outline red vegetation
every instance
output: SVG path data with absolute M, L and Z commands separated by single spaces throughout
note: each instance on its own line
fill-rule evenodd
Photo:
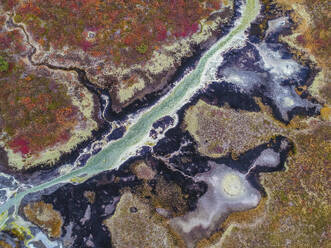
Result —
M 303 35 L 300 35 L 296 37 L 297 42 L 301 44 L 302 46 L 305 42 L 305 39 Z
M 13 7 L 14 7 L 18 4 L 19 0 L 1 0 L 1 4 L 4 8 L 5 12 L 6 11 L 13 9 Z
M 77 107 L 73 106 L 64 86 L 62 86 L 55 82 L 37 75 L 31 74 L 23 79 L 20 79 L 21 75 L 25 72 L 24 68 L 15 67 L 10 71 L 8 82 L 2 82 L 2 89 L 0 93 L 0 114 L 4 121 L 4 131 L 11 137 L 8 144 L 15 152 L 21 152 L 23 156 L 28 153 L 37 154 L 41 151 L 56 144 L 66 142 L 71 138 L 70 131 L 76 126 L 78 111 Z
M 194 33 L 198 30 L 199 26 L 196 22 L 195 24 L 187 25 L 189 24 L 183 24 L 182 29 L 182 30 L 175 33 L 175 36 L 178 37 L 185 37 Z
M 0 30 L 0 51 L 8 50 L 9 49 L 14 53 L 22 53 L 26 51 L 28 49 L 22 44 L 23 34 L 18 30 L 14 30 L 10 32 L 1 32 Z
M 12 140 L 9 144 L 9 145 L 14 151 L 15 152 L 20 152 L 24 155 L 28 154 L 30 151 L 30 147 L 29 149 L 28 143 L 24 138 L 20 137 L 16 137 L 16 138 Z
M 211 12 L 220 7 L 221 0 L 170 0 L 158 1 L 132 0 L 128 1 L 118 0 L 83 0 L 79 1 L 67 0 L 34 0 L 26 2 L 21 2 L 16 9 L 16 20 L 24 22 L 37 41 L 47 49 L 51 46 L 60 50 L 66 45 L 73 48 L 78 48 L 95 56 L 112 54 L 114 61 L 130 64 L 149 58 L 155 48 L 174 39 L 190 36 L 198 30 L 200 20 L 208 16 Z M 95 31 L 95 37 L 91 40 L 86 38 L 86 30 Z M 139 52 L 136 48 L 143 46 L 147 48 L 146 52 Z
M 83 50 L 85 52 L 87 52 L 91 48 L 93 47 L 93 43 L 90 42 L 85 40 L 82 40 L 79 45 Z
M 63 143 L 69 140 L 71 136 L 71 132 L 75 127 L 77 123 L 79 114 L 78 108 L 74 106 L 65 86 L 57 81 L 50 78 L 51 74 L 45 69 L 36 69 L 26 65 L 24 61 L 20 59 L 20 54 L 27 51 L 29 48 L 23 40 L 24 34 L 18 29 L 8 31 L 5 27 L 6 18 L 0 15 L 0 58 L 7 63 L 7 69 L 0 72 L 0 114 L 1 130 L 5 135 L 0 136 L 0 141 L 5 143 L 6 146 L 12 149 L 16 153 L 20 153 L 24 158 L 28 155 L 36 155 L 48 148 L 58 144 Z M 13 2 L 6 1 L 8 4 Z

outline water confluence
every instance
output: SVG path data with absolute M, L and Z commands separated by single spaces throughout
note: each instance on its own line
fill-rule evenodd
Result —
M 168 94 L 163 97 L 153 106 L 147 111 L 138 117 L 134 124 L 129 127 L 126 133 L 121 139 L 111 142 L 101 151 L 90 158 L 84 167 L 72 171 L 47 182 L 33 187 L 17 194 L 0 207 L 0 213 L 4 214 L 12 207 L 18 206 L 24 196 L 30 193 L 40 191 L 60 183 L 65 183 L 76 177 L 84 176 L 84 178 L 89 178 L 103 171 L 109 170 L 117 168 L 130 157 L 135 154 L 136 150 L 138 149 L 148 141 L 150 131 L 154 122 L 166 115 L 174 115 L 184 104 L 188 102 L 197 91 L 205 86 L 211 81 L 211 77 L 210 73 L 216 69 L 221 59 L 223 53 L 235 46 L 242 41 L 245 36 L 244 33 L 257 16 L 259 14 L 260 4 L 258 0 L 247 0 L 241 7 L 241 17 L 236 21 L 234 26 L 229 33 L 219 40 L 202 56 L 195 69 L 186 74 Z M 6 220 L 0 221 L 0 227 Z

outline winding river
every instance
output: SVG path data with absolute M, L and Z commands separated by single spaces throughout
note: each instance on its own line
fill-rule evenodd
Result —
M 240 9 L 241 17 L 236 21 L 234 26 L 230 32 L 214 44 L 202 57 L 196 67 L 181 79 L 172 90 L 147 111 L 138 116 L 134 123 L 128 129 L 126 133 L 121 139 L 111 142 L 101 151 L 90 158 L 84 167 L 72 171 L 66 174 L 49 181 L 25 190 L 25 191 L 18 193 L 0 207 L 0 226 L 6 222 L 7 218 L 6 214 L 11 207 L 15 207 L 19 205 L 23 197 L 30 193 L 39 191 L 48 188 L 57 184 L 69 182 L 73 178 L 80 177 L 89 178 L 103 171 L 117 168 L 130 157 L 136 154 L 138 149 L 150 141 L 149 134 L 153 123 L 165 115 L 175 115 L 178 109 L 188 102 L 197 91 L 212 81 L 213 75 L 222 58 L 222 54 L 228 50 L 242 43 L 245 38 L 245 31 L 260 12 L 260 4 L 258 0 L 247 0 Z

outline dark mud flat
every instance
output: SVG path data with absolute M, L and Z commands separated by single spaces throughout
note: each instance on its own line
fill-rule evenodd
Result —
M 8 157 L 0 147 L 0 171 L 1 171 L 10 175 L 14 175 L 18 180 L 24 183 L 38 183 L 44 179 L 47 180 L 51 176 L 56 176 L 58 172 L 54 171 L 62 165 L 68 163 L 73 163 L 78 157 L 85 147 L 86 147 L 91 143 L 103 137 L 107 133 L 111 132 L 111 125 L 103 118 L 102 113 L 109 107 L 101 97 L 102 94 L 107 94 L 107 91 L 98 88 L 89 82 L 84 71 L 78 68 L 72 67 L 68 68 L 64 67 L 56 66 L 46 63 L 38 63 L 34 62 L 32 57 L 36 53 L 36 49 L 30 42 L 30 40 L 23 26 L 13 23 L 12 19 L 8 19 L 7 24 L 9 27 L 18 28 L 22 30 L 26 37 L 27 41 L 31 48 L 27 55 L 26 55 L 32 65 L 39 67 L 46 67 L 53 70 L 74 71 L 77 73 L 78 81 L 92 93 L 94 97 L 94 101 L 96 104 L 94 111 L 94 119 L 98 125 L 98 129 L 92 131 L 91 137 L 77 144 L 75 148 L 70 151 L 63 153 L 55 163 L 51 164 L 39 164 L 34 167 L 20 171 L 16 171 L 8 166 Z
M 208 103 L 219 106 L 227 102 L 231 107 L 236 108 L 239 102 L 231 99 L 231 92 L 236 92 L 246 109 L 258 111 L 258 106 L 254 101 L 253 97 L 257 97 L 261 98 L 262 102 L 272 108 L 275 118 L 287 123 L 296 115 L 306 115 L 311 116 L 319 114 L 320 105 L 316 100 L 311 97 L 307 91 L 301 92 L 300 97 L 295 91 L 311 85 L 318 72 L 317 66 L 310 61 L 297 61 L 288 45 L 280 42 L 280 36 L 291 34 L 294 24 L 286 12 L 286 17 L 275 15 L 259 17 L 251 26 L 249 30 L 249 37 L 250 43 L 247 43 L 245 47 L 232 50 L 224 55 L 224 61 L 219 67 L 218 72 L 218 76 L 221 81 L 213 84 L 209 86 L 203 98 Z M 279 67 L 275 66 L 279 71 L 270 71 L 270 65 L 266 64 L 264 56 L 268 56 L 269 50 L 272 55 L 280 53 L 281 57 L 277 62 L 284 65 Z M 291 97 L 293 100 L 292 106 L 287 106 L 277 99 L 281 97 L 286 98 Z M 246 85 L 242 83 L 231 80 L 231 73 L 248 82 Z M 287 71 L 289 66 L 296 67 L 295 71 L 291 74 Z M 263 25 L 264 22 L 265 29 L 258 29 L 257 26 Z M 232 85 L 230 87 L 224 86 L 228 84 Z M 274 28 L 277 24 L 280 27 Z M 278 24 L 276 20 L 280 20 Z M 269 28 L 267 24 L 271 24 Z
M 179 122 L 175 127 L 167 131 L 164 138 L 159 141 L 153 148 L 153 153 L 155 157 L 167 158 L 170 166 L 177 169 L 187 176 L 192 176 L 209 171 L 208 161 L 213 161 L 219 164 L 226 164 L 231 168 L 237 170 L 242 173 L 247 173 L 251 164 L 255 161 L 262 151 L 268 148 L 271 148 L 275 151 L 280 153 L 280 162 L 278 166 L 270 168 L 264 167 L 257 167 L 251 171 L 252 175 L 253 175 L 250 182 L 263 192 L 264 192 L 257 179 L 259 173 L 264 172 L 270 172 L 284 170 L 284 164 L 289 152 L 293 150 L 293 143 L 285 137 L 281 136 L 277 136 L 268 143 L 260 145 L 242 154 L 235 160 L 231 157 L 231 154 L 218 158 L 208 158 L 210 157 L 200 155 L 197 149 L 197 144 L 189 132 L 182 129 L 183 121 L 186 110 L 192 105 L 194 105 L 203 96 L 197 94 L 194 100 L 179 111 L 177 113 L 179 117 Z M 240 103 L 243 103 L 240 100 L 242 96 L 240 93 L 238 98 L 236 94 L 231 96 L 231 101 L 235 101 L 235 99 Z M 236 104 L 233 108 L 247 110 L 247 105 Z M 285 149 L 281 149 L 281 145 L 285 142 L 288 143 Z M 257 111 L 254 107 L 249 111 Z M 171 154 L 176 153 L 175 156 Z
M 208 158 L 197 155 L 196 148 L 197 144 L 188 132 L 183 131 L 182 124 L 185 113 L 190 106 L 193 106 L 201 99 L 209 104 L 220 107 L 227 105 L 236 110 L 244 110 L 253 112 L 257 112 L 261 110 L 254 97 L 260 97 L 263 103 L 271 107 L 275 118 L 283 122 L 287 123 L 296 115 L 302 115 L 311 116 L 319 114 L 318 107 L 318 102 L 310 97 L 301 94 L 301 98 L 311 101 L 313 105 L 308 107 L 300 106 L 294 108 L 288 112 L 288 118 L 286 121 L 281 114 L 278 107 L 273 101 L 268 92 L 272 86 L 267 85 L 267 81 L 271 79 L 270 72 L 257 63 L 261 58 L 260 54 L 249 42 L 245 47 L 238 49 L 234 49 L 224 55 L 224 63 L 218 68 L 220 78 L 225 68 L 231 66 L 237 66 L 239 69 L 261 74 L 261 84 L 257 84 L 247 90 L 242 88 L 237 85 L 227 81 L 215 82 L 211 83 L 206 89 L 201 90 L 195 94 L 187 104 L 177 111 L 178 119 L 179 120 L 177 126 L 167 131 L 164 139 L 160 140 L 153 149 L 156 156 L 168 156 L 172 153 L 179 150 L 182 144 L 188 143 L 181 148 L 183 154 L 191 158 L 192 162 L 182 163 L 177 155 L 173 156 L 169 161 L 177 168 L 190 175 L 203 172 L 206 168 L 202 165 Z M 279 18 L 279 15 L 266 17 L 260 15 L 257 21 L 257 24 L 253 24 L 249 30 L 249 39 L 253 36 L 255 41 L 260 43 L 267 39 L 267 44 L 270 43 L 282 51 L 284 60 L 294 59 L 287 46 L 278 41 L 280 35 L 288 34 L 293 23 L 291 22 L 284 28 L 271 34 L 265 40 L 264 36 L 267 30 L 260 30 L 259 35 L 253 30 L 256 26 L 267 18 L 273 20 L 270 18 Z M 293 80 L 284 80 L 280 83 L 280 87 L 296 86 L 295 87 L 309 86 L 312 82 L 316 74 L 316 70 L 312 64 L 304 64 L 300 69 Z M 247 59 L 247 54 L 252 55 Z M 264 29 L 267 29 L 267 22 Z
M 192 176 L 209 170 L 207 162 L 208 158 L 199 155 L 196 149 L 196 143 L 192 137 L 188 132 L 181 129 L 180 124 L 166 132 L 165 137 L 159 141 L 155 147 L 153 147 L 153 152 L 156 157 L 168 158 L 170 165 L 177 169 L 181 171 L 186 175 Z M 178 152 L 179 150 L 180 154 L 172 155 L 172 153 Z
M 46 195 L 39 195 L 40 193 L 32 196 L 28 196 L 23 200 L 21 205 L 24 206 L 26 202 L 30 202 L 30 198 L 37 200 L 41 200 L 47 203 L 51 203 L 54 207 L 54 208 L 60 212 L 63 219 L 62 237 L 66 236 L 68 226 L 73 225 L 71 230 L 72 234 L 70 239 L 75 242 L 73 247 L 87 247 L 86 240 L 91 234 L 95 247 L 111 247 L 110 235 L 102 224 L 102 222 L 106 217 L 114 212 L 117 201 L 118 203 L 121 188 L 126 187 L 133 187 L 139 184 L 139 180 L 126 169 L 125 168 L 109 173 L 103 173 L 85 182 L 78 185 L 67 184 Z M 85 190 L 86 191 L 95 192 L 94 203 L 90 203 L 88 199 L 84 195 Z M 81 218 L 82 220 L 89 205 L 90 209 L 90 217 L 88 220 L 81 222 Z M 120 178 L 119 182 L 115 182 L 115 177 Z
M 277 166 L 272 168 L 262 167 L 257 167 L 249 172 L 248 181 L 265 196 L 265 192 L 259 181 L 259 173 L 277 171 L 284 169 L 284 163 L 289 153 L 292 149 L 292 145 L 287 145 L 285 149 L 281 147 L 284 142 L 290 143 L 283 137 L 277 137 L 276 139 L 255 148 L 240 156 L 237 160 L 233 160 L 230 156 L 214 159 L 202 157 L 195 151 L 192 145 L 189 150 L 192 159 L 191 163 L 183 163 L 179 162 L 187 155 L 186 147 L 179 150 L 178 160 L 174 161 L 170 164 L 163 163 L 160 158 L 155 158 L 152 153 L 147 153 L 143 156 L 139 156 L 132 158 L 124 164 L 116 171 L 104 172 L 78 185 L 68 184 L 58 187 L 33 194 L 28 195 L 23 199 L 21 207 L 32 201 L 41 201 L 52 204 L 55 210 L 59 211 L 64 221 L 61 237 L 65 237 L 69 227 L 71 228 L 71 239 L 75 239 L 73 247 L 86 247 L 86 240 L 87 238 L 94 243 L 95 247 L 111 247 L 110 235 L 107 229 L 102 225 L 103 221 L 113 214 L 120 198 L 122 190 L 130 190 L 133 194 L 141 195 L 139 188 L 145 183 L 133 173 L 132 168 L 137 161 L 143 161 L 151 167 L 156 173 L 154 177 L 146 182 L 152 189 L 157 198 L 156 185 L 162 180 L 178 185 L 181 189 L 183 195 L 188 195 L 184 198 L 187 205 L 187 211 L 194 211 L 198 200 L 207 190 L 207 185 L 202 181 L 193 180 L 195 175 L 205 173 L 209 171 L 208 162 L 214 161 L 218 164 L 225 164 L 231 168 L 242 173 L 247 173 L 252 162 L 266 149 L 272 149 L 276 152 L 280 153 L 281 160 Z M 92 203 L 85 195 L 85 192 L 92 192 L 95 196 Z M 89 208 L 89 218 L 86 220 L 86 212 Z M 201 171 L 194 171 L 197 167 Z M 148 200 L 151 196 L 146 196 Z M 202 172 L 200 168 L 204 168 Z M 20 210 L 23 217 L 22 210 Z
M 186 71 L 193 70 L 203 54 L 205 52 L 216 42 L 221 38 L 230 32 L 230 31 L 234 26 L 235 21 L 241 16 L 240 12 L 238 10 L 242 5 L 242 0 L 234 0 L 234 11 L 231 18 L 229 22 L 221 24 L 219 28 L 214 32 L 212 37 L 204 43 L 196 46 L 192 47 L 193 55 L 190 57 L 182 58 L 180 66 L 176 68 L 176 70 L 172 76 L 167 80 L 169 82 L 163 88 L 153 93 L 145 95 L 142 99 L 136 100 L 127 106 L 123 108 L 122 107 L 120 112 L 116 112 L 111 107 L 107 113 L 107 117 L 109 121 L 126 120 L 127 116 L 131 114 L 135 113 L 139 110 L 153 106 L 159 99 L 175 86 L 175 83 L 180 80 L 184 77 Z M 209 17 L 213 19 L 213 16 Z
M 18 172 L 10 169 L 6 164 L 0 164 L 0 170 L 14 176 L 24 183 L 39 183 L 44 180 L 54 177 L 59 174 L 55 170 L 64 164 L 73 164 L 82 152 L 84 148 L 93 142 L 100 139 L 110 132 L 111 128 L 109 122 L 114 121 L 126 121 L 129 114 L 137 113 L 144 109 L 152 106 L 165 94 L 174 87 L 175 83 L 182 78 L 187 70 L 192 70 L 195 66 L 205 51 L 215 42 L 228 33 L 234 25 L 235 20 L 241 15 L 237 9 L 242 5 L 241 0 L 234 1 L 234 2 L 234 12 L 229 22 L 225 24 L 221 24 L 219 29 L 217 29 L 209 40 L 203 44 L 192 48 L 193 52 L 193 56 L 182 59 L 181 66 L 178 67 L 166 86 L 157 92 L 146 95 L 142 100 L 137 100 L 123 109 L 119 113 L 112 110 L 112 101 L 108 90 L 97 87 L 89 81 L 84 70 L 74 67 L 65 68 L 67 67 L 55 66 L 45 62 L 38 63 L 33 60 L 33 56 L 36 52 L 36 48 L 30 43 L 29 37 L 23 27 L 12 22 L 10 19 L 8 25 L 14 26 L 23 30 L 31 47 L 31 50 L 28 55 L 29 61 L 36 66 L 45 66 L 53 70 L 75 71 L 78 75 L 78 80 L 92 93 L 97 97 L 97 101 L 100 109 L 96 111 L 96 116 L 95 118 L 100 126 L 98 130 L 93 131 L 91 138 L 80 143 L 73 150 L 63 154 L 54 164 L 41 164 L 29 169 Z M 108 140 L 121 138 L 125 132 L 122 127 L 113 134 L 110 134 Z M 109 100 L 108 104 L 102 97 L 102 95 L 106 96 Z M 84 161 L 81 162 L 84 166 Z
M 285 163 L 290 153 L 294 151 L 294 144 L 289 140 L 285 137 L 281 136 L 277 136 L 272 140 L 268 143 L 260 145 L 253 149 L 252 149 L 241 155 L 235 160 L 232 159 L 230 155 L 217 159 L 210 159 L 214 161 L 219 164 L 225 164 L 231 168 L 238 171 L 242 173 L 248 173 L 248 180 L 263 196 L 267 196 L 264 188 L 261 183 L 259 177 L 261 173 L 270 173 L 278 171 L 285 171 Z M 249 171 L 249 167 L 258 157 L 262 152 L 267 149 L 271 149 L 275 152 L 280 154 L 280 161 L 277 166 L 274 167 L 258 166 L 253 169 Z M 286 148 L 282 148 L 282 144 L 286 144 Z
M 195 207 L 195 201 L 206 191 L 206 185 L 201 182 L 196 183 L 189 178 L 185 177 L 180 173 L 170 169 L 161 161 L 151 157 L 151 154 L 147 154 L 143 157 L 138 157 L 130 160 L 121 166 L 119 170 L 102 173 L 78 185 L 67 184 L 62 186 L 55 190 L 48 190 L 28 195 L 23 199 L 21 207 L 32 201 L 43 201 L 46 203 L 51 203 L 54 207 L 54 209 L 59 211 L 64 221 L 62 229 L 62 233 L 61 237 L 66 237 L 67 231 L 70 225 L 72 227 L 70 239 L 74 240 L 73 247 L 87 247 L 86 240 L 88 239 L 94 243 L 95 247 L 111 247 L 110 233 L 107 231 L 106 227 L 102 225 L 103 221 L 113 214 L 121 195 L 121 190 L 128 189 L 134 193 L 139 194 L 137 187 L 142 185 L 143 181 L 139 179 L 132 171 L 132 166 L 136 161 L 144 159 L 145 162 L 150 165 L 152 169 L 156 171 L 157 176 L 147 182 L 153 189 L 161 178 L 166 181 L 180 186 L 184 194 L 188 194 L 186 202 L 189 209 L 193 210 Z M 92 203 L 83 193 L 92 191 L 95 196 Z M 86 220 L 86 212 L 89 207 L 90 211 L 90 217 Z M 23 217 L 24 215 L 21 208 L 20 212 Z
M 208 184 L 208 179 L 200 180 L 204 175 L 208 175 L 218 167 L 229 167 L 221 172 L 225 173 L 231 169 L 244 175 L 250 185 L 260 193 L 263 198 L 268 196 L 260 180 L 261 173 L 268 173 L 285 170 L 285 163 L 289 155 L 294 152 L 294 144 L 286 137 L 276 135 L 268 142 L 247 151 L 234 158 L 229 153 L 223 157 L 213 158 L 203 156 L 198 152 L 197 143 L 184 126 L 184 117 L 190 107 L 202 100 L 212 105 L 222 107 L 229 105 L 232 109 L 256 112 L 262 111 L 254 98 L 261 98 L 262 102 L 271 107 L 275 118 L 286 124 L 296 115 L 310 116 L 319 114 L 318 103 L 307 94 L 293 95 L 296 107 L 285 108 L 276 100 L 275 87 L 282 93 L 292 91 L 299 87 L 310 85 L 316 74 L 313 64 L 300 63 L 293 78 L 277 81 L 263 63 L 255 63 L 263 59 L 255 45 L 265 43 L 270 51 L 281 51 L 283 61 L 295 60 L 287 46 L 279 42 L 279 35 L 289 32 L 291 24 L 282 30 L 266 36 L 266 30 L 257 30 L 257 24 L 251 26 L 249 38 L 250 42 L 245 47 L 233 50 L 224 56 L 224 63 L 220 64 L 218 76 L 220 80 L 212 83 L 206 88 L 196 93 L 189 103 L 177 111 L 178 121 L 176 126 L 167 130 L 175 122 L 171 116 L 165 116 L 154 123 L 149 136 L 153 137 L 165 131 L 165 138 L 161 139 L 154 147 L 144 146 L 137 153 L 138 155 L 130 158 L 116 170 L 103 172 L 77 185 L 72 184 L 58 185 L 52 188 L 32 194 L 27 195 L 23 200 L 20 209 L 20 215 L 24 216 L 22 209 L 26 204 L 35 201 L 43 201 L 51 204 L 61 215 L 64 221 L 61 238 L 65 241 L 69 239 L 74 242 L 70 247 L 88 247 L 91 243 L 96 247 L 112 247 L 111 234 L 103 223 L 108 218 L 114 214 L 123 192 L 129 192 L 149 202 L 155 212 L 152 199 L 159 197 L 157 187 L 162 181 L 179 186 L 185 203 L 184 210 L 178 210 L 174 206 L 164 218 L 171 221 L 177 216 L 181 216 L 194 211 L 198 208 L 198 203 L 211 189 Z M 247 87 L 232 81 L 226 73 L 229 68 L 240 76 L 256 79 L 252 87 Z M 141 179 L 134 169 L 136 163 L 143 161 L 154 173 L 153 178 Z M 208 237 L 218 231 L 225 232 L 220 224 L 226 220 L 227 216 L 219 220 L 218 227 L 213 231 L 198 229 L 199 234 L 193 233 L 194 243 L 201 239 L 201 235 Z M 268 160 L 261 164 L 256 163 L 266 151 L 279 155 L 279 161 L 268 164 Z M 126 132 L 125 127 L 119 127 L 107 135 L 108 140 L 120 139 Z M 146 98 L 146 106 L 140 101 L 136 107 L 140 109 L 154 104 Z M 93 201 L 86 197 L 86 192 L 94 192 Z M 128 215 L 136 213 L 139 209 L 132 207 Z M 151 187 L 151 194 L 145 194 L 145 187 Z M 81 159 L 83 165 L 89 157 L 84 155 Z M 125 115 L 117 115 L 118 120 L 125 120 Z M 154 95 L 156 103 L 159 96 Z M 102 138 L 106 131 L 97 138 Z M 262 18 L 256 22 L 263 22 Z
M 171 125 L 173 125 L 174 121 L 174 119 L 173 118 L 169 116 L 166 116 L 158 120 L 152 125 L 153 129 L 150 132 L 149 136 L 153 138 L 154 139 L 156 139 L 158 135 L 164 133 L 165 130 Z
M 248 177 L 249 182 L 265 196 L 265 192 L 259 181 L 259 173 L 284 170 L 284 163 L 292 147 L 291 142 L 284 137 L 279 136 L 269 142 L 248 151 L 235 160 L 229 155 L 219 158 L 213 159 L 200 155 L 196 149 L 196 144 L 193 138 L 181 128 L 186 110 L 200 99 L 206 97 L 206 92 L 199 92 L 194 96 L 192 101 L 177 112 L 179 121 L 177 125 L 166 132 L 165 137 L 154 147 L 152 153 L 146 146 L 141 154 L 130 159 L 116 171 L 104 172 L 78 185 L 67 184 L 60 187 L 54 191 L 42 192 L 27 196 L 22 203 L 22 207 L 32 199 L 36 201 L 41 200 L 52 205 L 60 212 L 64 219 L 64 225 L 62 229 L 62 238 L 66 235 L 66 228 L 73 222 L 72 237 L 76 236 L 75 247 L 85 247 L 86 237 L 92 237 L 92 242 L 98 246 L 109 247 L 111 242 L 109 233 L 102 224 L 105 219 L 113 214 L 121 195 L 121 190 L 129 188 L 132 193 L 139 194 L 137 188 L 144 183 L 132 171 L 131 167 L 137 161 L 143 160 L 153 168 L 158 176 L 152 179 L 147 183 L 153 188 L 158 183 L 161 177 L 180 186 L 183 193 L 188 195 L 187 200 L 188 211 L 194 211 L 197 201 L 206 191 L 208 186 L 203 182 L 196 182 L 192 179 L 198 174 L 207 173 L 210 169 L 208 162 L 212 161 L 218 164 L 225 164 L 231 168 L 242 173 L 247 173 L 251 165 L 265 149 L 271 149 L 280 154 L 280 163 L 274 167 L 257 167 L 251 170 Z M 224 84 L 230 87 L 222 89 L 228 94 L 228 101 L 216 104 L 221 105 L 232 101 L 233 108 L 254 111 L 259 110 L 257 105 L 252 102 L 248 105 L 242 102 L 247 97 L 237 92 L 228 84 Z M 165 117 L 154 124 L 154 128 L 165 127 L 172 122 L 172 118 Z M 83 195 L 87 191 L 95 192 L 95 201 L 92 205 Z M 90 205 L 91 213 L 89 220 L 83 224 L 81 223 L 88 205 Z M 161 160 L 170 157 L 168 164 Z M 285 141 L 288 145 L 284 148 L 280 148 Z M 174 156 L 170 156 L 175 152 L 179 153 Z
M 103 136 L 110 132 L 111 128 L 110 123 L 105 123 L 101 128 L 97 130 L 92 132 L 92 136 L 88 139 L 77 144 L 76 148 L 69 152 L 63 153 L 59 159 L 53 165 L 47 164 L 40 164 L 35 167 L 20 171 L 13 170 L 4 164 L 0 164 L 0 171 L 14 176 L 18 180 L 23 183 L 38 184 L 51 178 L 55 177 L 59 175 L 58 168 L 65 164 L 73 164 L 82 153 L 85 148 L 90 146 L 90 144 L 97 140 L 101 139 Z M 81 162 L 86 162 L 87 158 Z

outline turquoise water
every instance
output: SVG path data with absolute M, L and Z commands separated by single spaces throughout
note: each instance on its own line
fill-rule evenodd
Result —
M 236 26 L 224 37 L 215 44 L 203 55 L 195 69 L 182 79 L 170 93 L 153 106 L 150 110 L 145 113 L 130 127 L 125 135 L 121 139 L 111 143 L 101 151 L 89 159 L 84 167 L 80 168 L 58 177 L 48 182 L 39 185 L 18 194 L 0 207 L 0 213 L 5 213 L 10 207 L 18 205 L 24 196 L 30 193 L 39 191 L 43 189 L 48 188 L 59 183 L 65 183 L 76 177 L 83 176 L 88 178 L 103 171 L 118 168 L 129 156 L 130 151 L 134 151 L 140 146 L 143 139 L 148 136 L 153 123 L 162 117 L 174 113 L 188 101 L 186 100 L 193 96 L 198 89 L 203 87 L 205 83 L 201 79 L 210 58 L 216 53 L 224 50 L 228 46 L 232 44 L 236 37 L 240 39 L 239 35 L 248 28 L 250 24 L 259 13 L 260 5 L 258 0 L 247 0 L 242 16 Z M 3 222 L 0 221 L 0 227 Z

